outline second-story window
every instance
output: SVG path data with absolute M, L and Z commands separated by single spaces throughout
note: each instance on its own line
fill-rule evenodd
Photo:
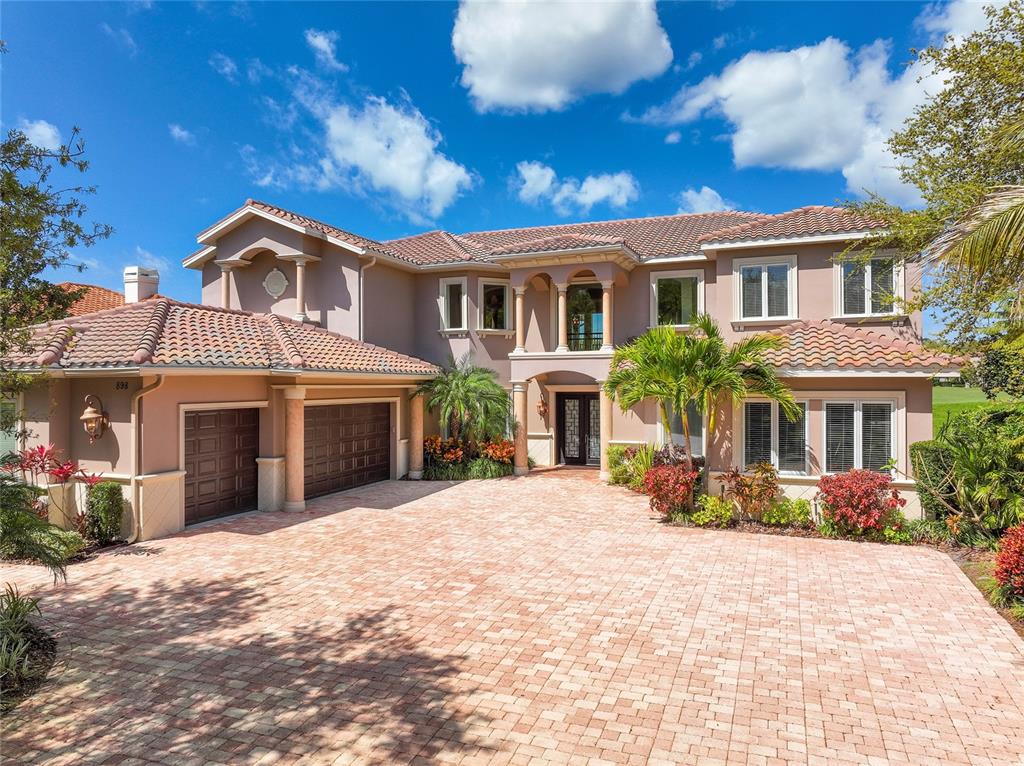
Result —
M 866 261 L 845 261 L 840 266 L 840 303 L 843 315 L 852 316 L 879 314 L 885 315 L 893 313 L 895 306 L 894 296 L 896 291 L 896 267 L 893 257 L 877 257 Z
M 479 328 L 486 330 L 511 330 L 510 290 L 507 282 L 491 282 L 482 280 L 480 284 L 480 317 Z
M 652 294 L 652 325 L 688 326 L 698 314 L 703 311 L 703 272 L 699 270 L 656 272 L 651 274 Z
M 439 306 L 441 313 L 442 330 L 466 330 L 467 298 L 466 280 L 463 276 L 459 278 L 446 278 L 440 280 Z
M 759 320 L 786 319 L 795 317 L 795 258 L 788 257 L 776 257 L 758 260 L 752 259 L 737 259 L 734 267 L 735 275 L 738 279 L 737 301 L 738 305 L 737 320 Z

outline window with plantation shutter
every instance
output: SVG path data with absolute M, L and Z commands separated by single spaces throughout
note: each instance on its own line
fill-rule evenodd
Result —
M 848 471 L 854 468 L 856 451 L 855 442 L 855 423 L 856 405 L 852 403 L 826 403 L 825 408 L 826 432 L 826 472 L 833 473 Z
M 744 462 L 746 468 L 758 463 L 765 462 L 772 463 L 772 404 L 768 402 L 747 402 L 744 406 Z
M 840 270 L 841 309 L 843 315 L 858 316 L 881 314 L 891 314 L 895 309 L 895 296 L 897 285 L 895 260 L 891 257 L 875 257 L 866 261 L 852 261 L 841 263 Z
M 756 261 L 751 258 L 738 259 L 734 263 L 734 275 L 737 281 L 738 320 L 757 320 L 784 319 L 795 316 L 795 283 L 796 258 L 791 256 L 772 256 Z
M 864 402 L 862 406 L 862 438 L 862 455 L 861 466 L 866 469 L 880 471 L 892 460 L 892 407 L 890 403 L 872 403 Z
M 778 464 L 778 471 L 804 472 L 806 468 L 806 404 L 799 402 L 800 416 L 792 422 L 779 407 L 777 411 L 776 424 L 777 422 Z
M 742 318 L 759 318 L 763 316 L 762 292 L 761 288 L 762 278 L 762 269 L 759 265 L 752 267 L 745 267 L 741 269 L 742 292 Z

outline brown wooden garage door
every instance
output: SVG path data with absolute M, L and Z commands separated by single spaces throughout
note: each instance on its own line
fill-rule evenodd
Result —
M 190 411 L 185 412 L 184 448 L 185 458 L 185 523 L 189 524 L 216 517 L 255 509 L 257 505 L 257 467 L 259 419 L 258 410 L 254 408 Z
M 311 406 L 307 403 L 305 410 L 305 496 L 309 498 L 390 478 L 390 404 L 386 403 Z

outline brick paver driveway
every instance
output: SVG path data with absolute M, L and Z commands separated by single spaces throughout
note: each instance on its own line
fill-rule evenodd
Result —
M 63 671 L 5 722 L 3 755 L 8 763 L 483 763 L 1024 763 L 1024 644 L 988 606 L 947 557 L 930 550 L 668 528 L 652 520 L 643 498 L 581 478 L 532 477 L 456 485 L 388 483 L 316 501 L 304 514 L 256 514 L 227 520 L 73 566 L 68 584 L 51 590 L 38 570 L 8 566 L 3 576 L 44 595 L 44 609 L 64 639 Z

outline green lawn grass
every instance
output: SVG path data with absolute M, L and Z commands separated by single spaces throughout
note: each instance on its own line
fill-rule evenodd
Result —
M 933 391 L 933 434 L 937 434 L 947 418 L 988 403 L 983 392 L 977 388 L 968 388 L 945 386 L 934 386 Z M 1004 395 L 1000 395 L 997 400 L 1010 400 Z

